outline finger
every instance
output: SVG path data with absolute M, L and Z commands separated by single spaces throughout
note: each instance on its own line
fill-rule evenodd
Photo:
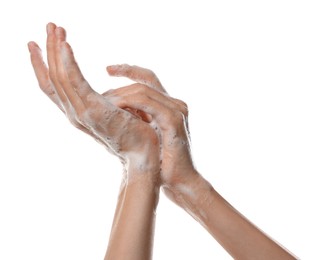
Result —
M 62 85 L 67 96 L 71 103 L 75 108 L 81 122 L 86 124 L 82 118 L 83 112 L 91 110 L 94 117 L 102 117 L 107 116 L 115 112 L 118 108 L 111 104 L 107 99 L 100 95 L 92 89 L 82 74 L 80 69 L 76 61 L 71 47 L 66 41 L 60 43 L 60 55 L 59 55 L 62 66 L 58 66 L 63 69 L 59 73 L 61 79 Z
M 46 65 L 43 60 L 41 50 L 38 45 L 34 42 L 29 42 L 28 44 L 28 48 L 30 52 L 32 65 L 37 79 L 40 87 L 45 94 L 63 111 L 60 100 L 54 89 L 54 88 L 50 80 L 49 75 L 48 69 Z
M 49 74 L 48 69 L 42 58 L 41 50 L 37 44 L 33 42 L 31 42 L 27 44 L 31 55 L 31 59 L 34 70 L 41 89 L 45 92 L 50 99 L 69 117 L 70 112 L 65 111 L 58 96 L 52 83 L 49 77 Z M 70 118 L 70 120 L 76 127 L 85 132 L 89 134 L 91 134 L 88 130 L 74 120 L 74 119 Z
M 142 120 L 143 121 L 147 123 L 151 123 L 152 119 L 151 115 L 147 114 L 146 113 L 142 111 L 137 109 L 133 109 L 128 107 L 127 107 L 123 108 L 123 109 L 129 112 L 137 118 Z
M 57 95 L 61 101 L 61 103 L 64 108 L 66 116 L 75 127 L 93 136 L 92 132 L 79 122 L 75 116 L 76 114 L 75 108 L 71 106 L 70 102 L 67 97 L 58 79 L 57 74 L 56 54 L 57 40 L 55 31 L 57 27 L 54 23 L 49 23 L 47 26 L 47 56 L 49 67 L 49 76 L 53 84 L 52 85 Z M 59 35 L 61 41 L 66 39 L 66 33 L 64 29 L 60 28 L 61 31 Z
M 166 91 L 157 77 L 154 72 L 148 69 L 137 66 L 131 66 L 127 64 L 123 64 L 121 65 L 115 65 L 109 66 L 107 67 L 107 71 L 111 76 L 126 77 L 136 82 L 147 85 L 148 86 L 162 92 L 167 93 Z
M 47 54 L 47 61 L 49 69 L 49 73 L 50 77 L 54 84 L 54 85 L 58 85 L 58 83 L 56 79 L 56 73 L 55 54 L 55 50 L 56 40 L 55 33 L 56 25 L 52 23 L 48 23 L 46 28 L 47 32 L 47 40 L 46 44 Z
M 155 120 L 162 130 L 169 130 L 179 125 L 178 122 L 183 120 L 183 114 L 180 110 L 176 109 L 161 97 L 158 99 L 151 98 L 150 96 L 139 91 L 137 92 L 133 92 L 130 94 L 125 95 L 124 92 L 121 94 L 113 96 L 110 100 L 112 104 L 121 108 L 127 108 L 136 109 L 144 112 L 151 115 Z M 134 84 L 133 87 L 139 88 L 139 86 L 134 86 L 140 84 Z
M 66 112 L 68 112 L 69 107 L 69 103 L 65 94 L 60 85 L 60 84 L 57 79 L 56 70 L 56 60 L 55 56 L 56 42 L 56 38 L 55 33 L 56 25 L 50 22 L 47 26 L 47 41 L 46 45 L 47 51 L 47 59 L 49 70 L 49 76 L 53 84 L 53 86 Z
M 148 114 L 142 111 L 137 109 L 133 109 L 125 107 L 121 108 L 125 110 L 126 110 L 136 117 L 141 119 L 145 122 L 150 123 L 152 121 L 152 117 Z M 102 96 L 108 100 L 112 98 L 113 98 L 113 89 L 110 89 L 102 94 Z
M 87 101 L 87 97 L 90 95 L 97 94 L 90 86 L 84 77 L 76 61 L 71 47 L 67 42 L 63 41 L 62 41 L 60 45 L 60 58 L 65 72 L 68 78 L 69 83 L 72 87 L 76 94 L 86 103 Z
M 178 111 L 185 115 L 186 116 L 188 116 L 188 110 L 187 106 L 183 101 L 176 99 L 172 98 L 166 94 L 155 90 L 145 85 L 140 84 L 136 83 L 131 85 L 112 90 L 109 91 L 105 93 L 106 96 L 112 99 L 115 97 L 131 98 L 133 96 L 137 96 L 139 95 L 144 96 L 149 99 L 156 101 L 160 103 L 164 106 L 174 111 Z
M 55 50 L 55 57 L 56 75 L 57 79 L 71 106 L 72 106 L 76 113 L 76 115 L 78 115 L 84 112 L 86 108 L 82 100 L 79 96 L 72 84 L 67 73 L 65 69 L 65 65 L 63 59 L 63 55 L 62 46 L 65 39 L 65 31 L 62 27 L 57 27 L 55 30 L 56 39 Z

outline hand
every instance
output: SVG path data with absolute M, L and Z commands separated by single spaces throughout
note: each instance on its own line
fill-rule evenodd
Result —
M 189 131 L 187 125 L 187 120 L 188 112 L 187 107 L 182 101 L 174 99 L 167 95 L 159 82 L 153 72 L 142 68 L 124 65 L 122 66 L 113 66 L 108 68 L 109 75 L 125 76 L 144 84 L 136 84 L 109 92 L 108 96 L 112 103 L 122 108 L 127 108 L 136 109 L 152 116 L 152 122 L 156 122 L 161 133 L 162 155 L 161 171 L 164 188 L 168 197 L 184 209 L 207 229 L 213 236 L 227 251 L 235 259 L 294 259 L 296 258 L 268 237 L 229 204 L 195 169 L 192 162 L 189 145 Z
M 92 89 L 82 74 L 75 60 L 71 47 L 66 41 L 66 30 L 51 23 L 47 27 L 47 49 L 48 69 L 43 61 L 41 55 L 41 51 L 37 44 L 33 42 L 28 44 L 31 55 L 31 59 L 33 67 L 41 89 L 48 95 L 51 99 L 66 115 L 73 125 L 93 137 L 104 145 L 124 162 L 136 162 L 136 167 L 156 167 L 159 171 L 159 141 L 157 135 L 149 123 L 127 111 L 119 108 L 109 102 L 107 98 L 99 94 Z M 151 158 L 153 154 L 153 161 Z
M 148 118 L 151 123 L 156 125 L 156 130 L 161 137 L 161 141 L 162 147 L 161 151 L 162 163 L 161 168 L 162 172 L 161 177 L 164 185 L 174 186 L 184 182 L 193 175 L 196 175 L 193 164 L 190 151 L 190 140 L 188 126 L 188 109 L 186 104 L 182 101 L 169 96 L 154 73 L 149 70 L 135 66 L 130 66 L 125 64 L 121 65 L 110 66 L 106 69 L 111 76 L 121 76 L 129 78 L 139 83 L 109 91 L 105 94 L 111 103 L 123 109 L 134 109 L 140 111 L 141 114 L 146 114 L 143 118 Z

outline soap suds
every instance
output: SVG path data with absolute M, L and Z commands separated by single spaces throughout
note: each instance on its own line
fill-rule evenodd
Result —
M 184 195 L 190 198 L 194 201 L 197 199 L 195 192 L 187 186 L 183 184 L 180 184 L 176 185 L 176 189 L 180 192 L 179 193 Z

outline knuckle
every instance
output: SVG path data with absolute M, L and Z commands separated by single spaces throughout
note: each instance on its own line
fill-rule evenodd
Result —
M 184 106 L 183 109 L 183 111 L 182 112 L 185 117 L 188 117 L 189 115 L 189 111 L 188 106 Z
M 175 122 L 178 124 L 182 123 L 183 119 L 183 114 L 181 112 L 177 111 L 178 112 L 175 112 L 173 117 Z
M 61 87 L 62 85 L 62 87 L 66 85 L 66 81 L 64 77 L 58 72 L 56 79 L 57 77 L 57 82 Z
M 127 97 L 125 96 L 119 96 L 121 95 L 117 96 L 108 97 L 108 102 L 117 107 L 122 108 L 126 107 L 128 102 L 127 101 Z
M 183 101 L 179 99 L 174 99 L 175 102 L 179 107 L 180 112 L 186 117 L 188 117 L 189 113 L 188 105 Z
M 137 91 L 137 93 L 138 93 L 142 94 L 147 92 L 148 90 L 148 86 L 144 85 L 145 84 L 141 84 L 137 83 L 139 84 L 134 84 L 136 85 L 135 87 Z
M 146 72 L 149 78 L 152 79 L 158 78 L 157 77 L 154 71 L 150 70 L 151 69 L 146 69 Z

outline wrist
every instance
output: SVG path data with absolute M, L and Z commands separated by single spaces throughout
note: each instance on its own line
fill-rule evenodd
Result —
M 132 153 L 128 153 L 124 162 L 124 176 L 126 180 L 126 183 L 137 182 L 142 182 L 148 185 L 152 184 L 156 186 L 160 186 L 160 162 L 159 153 L 148 152 L 144 153 L 130 152 Z
M 121 193 L 124 193 L 127 200 L 140 201 L 140 204 L 153 203 L 153 209 L 156 210 L 158 203 L 159 199 L 160 187 L 161 187 L 158 175 L 153 172 L 144 172 L 130 171 L 124 173 L 124 177 L 121 186 Z M 149 203 L 146 201 L 150 201 Z M 135 204 L 137 203 L 132 202 Z
M 195 168 L 191 167 L 191 168 L 181 171 L 180 174 L 170 174 L 174 176 L 163 178 L 163 186 L 166 187 L 173 189 L 174 189 L 179 186 L 186 185 L 184 186 L 189 186 L 193 185 L 201 178 L 202 178 L 198 171 Z
M 208 181 L 203 178 L 201 174 L 200 175 L 195 169 L 194 171 L 177 181 L 170 184 L 164 184 L 162 187 L 164 191 L 168 198 L 181 207 L 186 208 L 195 207 L 192 205 L 201 204 L 205 201 L 209 191 L 213 190 L 213 188 Z

